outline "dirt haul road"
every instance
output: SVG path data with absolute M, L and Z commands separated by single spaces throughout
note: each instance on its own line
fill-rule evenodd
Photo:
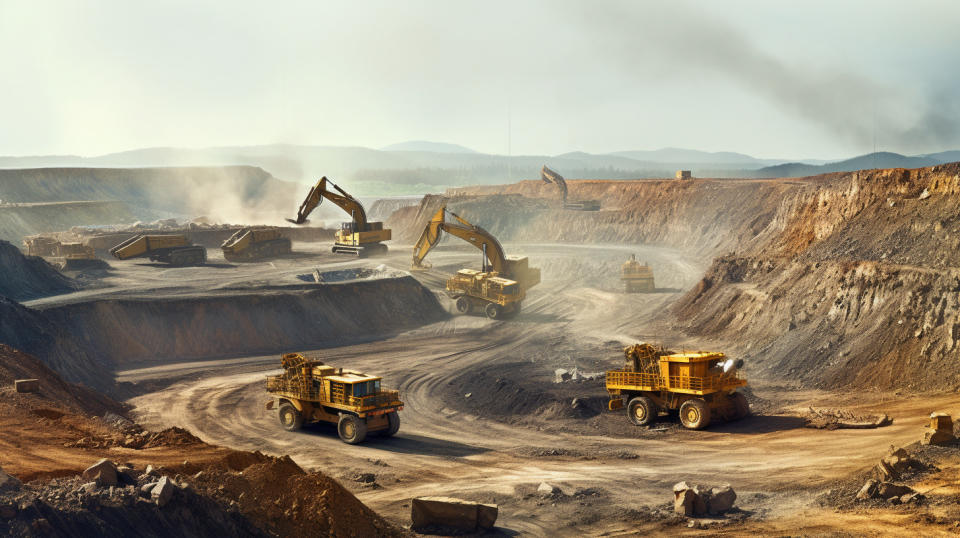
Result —
M 371 438 L 360 447 L 341 444 L 333 427 L 315 426 L 294 434 L 282 431 L 274 413 L 265 410 L 264 375 L 277 369 L 277 355 L 147 366 L 118 373 L 118 381 L 150 383 L 174 382 L 168 387 L 133 399 L 138 421 L 151 428 L 181 425 L 211 444 L 292 456 L 302 467 L 319 469 L 339 478 L 372 508 L 399 523 L 409 523 L 409 499 L 423 495 L 453 496 L 500 504 L 498 526 L 531 535 L 572 535 L 627 532 L 645 527 L 645 506 L 659 506 L 672 499 L 671 486 L 681 480 L 713 484 L 730 483 L 738 493 L 738 506 L 758 519 L 794 518 L 832 482 L 873 464 L 889 446 L 913 442 L 919 435 L 924 414 L 937 405 L 955 402 L 957 398 L 900 400 L 873 406 L 894 417 L 894 426 L 875 430 L 810 430 L 788 411 L 812 405 L 832 406 L 864 402 L 824 393 L 789 391 L 773 384 L 754 383 L 754 402 L 761 415 L 701 432 L 684 431 L 668 421 L 651 430 L 633 427 L 623 413 L 598 412 L 606 398 L 600 382 L 553 384 L 554 369 L 575 367 L 584 372 L 598 371 L 620 365 L 619 346 L 641 339 L 676 339 L 662 326 L 650 325 L 655 315 L 698 281 L 705 267 L 702 261 L 672 250 L 641 247 L 573 247 L 562 245 L 507 245 L 507 252 L 522 252 L 544 271 L 544 281 L 530 291 L 522 314 L 512 320 L 494 322 L 480 317 L 458 316 L 382 341 L 316 351 L 326 363 L 383 375 L 385 386 L 400 388 L 405 405 L 400 433 L 392 439 Z M 631 251 L 655 267 L 658 293 L 628 295 L 620 293 L 615 270 Z M 443 275 L 462 265 L 477 265 L 475 252 L 445 248 L 430 255 L 436 269 L 416 275 L 434 290 L 442 285 Z M 396 269 L 407 269 L 408 250 L 395 248 L 383 261 Z M 561 488 L 564 493 L 543 499 L 534 492 L 543 480 Z M 571 394 L 582 401 L 572 412 Z

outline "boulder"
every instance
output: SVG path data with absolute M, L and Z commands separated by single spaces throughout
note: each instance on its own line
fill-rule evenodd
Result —
M 16 392 L 21 393 L 34 393 L 39 391 L 39 379 L 21 379 L 14 381 L 15 387 Z
M 157 482 L 150 482 L 140 487 L 140 492 L 141 496 L 146 497 L 150 497 L 151 492 L 153 488 L 157 485 Z
M 420 497 L 412 500 L 411 511 L 412 526 L 414 530 L 434 527 L 470 531 L 492 528 L 498 516 L 498 505 L 484 504 L 448 497 Z
M 956 439 L 952 433 L 946 431 L 931 429 L 926 429 L 921 440 L 921 445 L 934 445 L 941 446 L 953 443 Z
M 113 486 L 117 485 L 118 479 L 116 465 L 108 459 L 104 458 L 88 468 L 82 473 L 82 477 L 87 480 L 96 480 L 99 486 Z
M 869 479 L 859 491 L 856 496 L 856 500 L 865 500 L 873 498 L 876 496 L 877 490 L 879 483 L 877 480 Z
M 898 498 L 915 492 L 910 487 L 887 482 L 879 484 L 876 492 L 876 496 L 886 500 L 894 497 Z
M 563 491 L 558 487 L 545 482 L 541 482 L 537 489 L 537 493 L 542 496 L 551 496 L 560 494 Z
M 674 509 L 675 513 L 681 516 L 689 517 L 694 515 L 694 506 L 696 495 L 692 489 L 683 489 L 684 490 L 675 493 L 675 498 Z
M 710 499 L 710 490 L 707 486 L 697 485 L 692 488 L 692 490 L 695 494 L 694 503 L 694 515 L 705 515 L 708 511 L 708 503 Z
M 163 476 L 150 491 L 150 497 L 160 507 L 164 506 L 171 500 L 175 487 L 168 477 Z
M 709 500 L 707 506 L 708 513 L 714 515 L 723 513 L 733 508 L 736 497 L 736 493 L 730 485 L 723 485 L 723 486 L 711 488 Z
M 0 493 L 8 491 L 16 491 L 20 489 L 22 485 L 21 481 L 15 477 L 6 473 L 0 467 Z

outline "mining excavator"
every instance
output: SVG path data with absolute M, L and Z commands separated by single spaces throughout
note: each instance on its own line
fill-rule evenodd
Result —
M 597 200 L 584 200 L 573 202 L 568 202 L 568 189 L 564 177 L 544 165 L 541 170 L 540 175 L 542 182 L 556 184 L 561 194 L 562 208 L 567 209 L 585 211 L 598 211 L 601 203 Z
M 443 231 L 460 238 L 480 249 L 483 253 L 481 270 L 462 269 L 446 282 L 445 288 L 448 296 L 455 300 L 458 312 L 483 311 L 491 320 L 518 313 L 527 290 L 540 282 L 540 269 L 528 267 L 528 257 L 506 256 L 498 240 L 484 229 L 441 207 L 427 224 L 414 248 L 413 269 L 424 269 L 423 260 L 440 239 Z M 453 220 L 447 220 L 448 214 Z
M 116 258 L 122 260 L 139 257 L 146 257 L 153 261 L 157 261 L 176 266 L 201 265 L 205 263 L 207 258 L 206 248 L 199 245 L 193 245 L 186 235 L 180 234 L 170 234 L 168 235 L 137 235 L 111 248 L 109 252 Z
M 311 189 L 300 207 L 296 220 L 285 219 L 292 223 L 299 225 L 307 223 L 309 214 L 326 198 L 352 216 L 351 222 L 344 222 L 335 234 L 335 243 L 331 250 L 335 253 L 349 254 L 360 256 L 387 252 L 387 246 L 381 242 L 391 240 L 391 230 L 384 228 L 382 222 L 369 222 L 362 204 L 324 176 Z M 329 184 L 336 192 L 327 189 Z

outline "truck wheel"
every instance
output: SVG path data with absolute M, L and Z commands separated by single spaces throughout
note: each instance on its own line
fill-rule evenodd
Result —
M 464 314 L 469 313 L 471 305 L 469 300 L 464 297 L 459 297 L 456 302 L 456 308 L 459 313 Z
M 385 429 L 380 431 L 380 435 L 384 437 L 390 437 L 394 435 L 398 432 L 400 425 L 400 418 L 397 412 L 395 411 L 386 414 L 389 424 L 389 426 Z
M 639 396 L 630 400 L 627 407 L 627 412 L 631 422 L 638 426 L 644 426 L 652 423 L 658 414 L 657 408 L 653 401 L 649 398 L 644 396 Z
M 279 420 L 286 431 L 297 431 L 303 426 L 303 418 L 300 412 L 290 403 L 284 403 L 280 405 L 278 412 Z
M 689 429 L 698 430 L 706 428 L 710 422 L 710 410 L 707 404 L 704 400 L 697 398 L 688 400 L 681 405 L 680 410 L 680 418 L 683 425 Z
M 502 316 L 502 308 L 498 304 L 494 303 L 490 303 L 485 307 L 485 312 L 488 318 L 493 319 L 500 319 Z
M 361 443 L 365 440 L 367 433 L 366 423 L 358 417 L 354 415 L 342 414 L 339 419 L 338 426 L 338 432 L 339 436 L 344 442 L 352 445 Z
M 732 402 L 735 410 L 735 419 L 741 419 L 750 415 L 749 405 L 744 394 L 740 392 L 735 392 L 731 397 Z

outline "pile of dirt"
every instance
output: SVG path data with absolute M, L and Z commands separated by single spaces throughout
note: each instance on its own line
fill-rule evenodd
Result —
M 34 256 L 25 256 L 17 247 L 6 241 L 0 240 L 0 295 L 19 301 L 71 292 L 77 289 L 76 283 L 71 279 L 63 275 L 52 266 L 41 258 Z
M 0 239 L 8 240 L 15 243 L 21 242 L 25 237 L 37 234 L 65 230 L 78 225 L 94 225 L 114 223 L 128 223 L 136 220 L 126 203 L 115 201 L 73 201 L 61 202 L 0 204 Z

